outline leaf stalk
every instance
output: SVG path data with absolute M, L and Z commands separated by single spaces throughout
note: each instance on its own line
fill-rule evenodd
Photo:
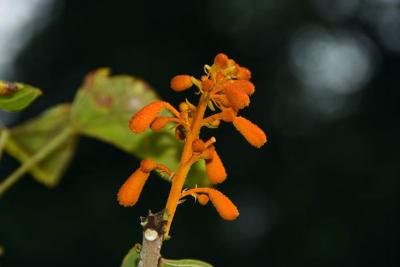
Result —
M 70 135 L 74 134 L 74 130 L 70 127 L 66 127 L 64 130 L 52 139 L 35 154 L 28 160 L 23 163 L 23 164 L 7 177 L 0 183 L 0 196 L 1 198 L 8 189 L 9 189 L 25 175 L 33 166 L 41 161 L 45 158 L 63 143 L 67 140 Z

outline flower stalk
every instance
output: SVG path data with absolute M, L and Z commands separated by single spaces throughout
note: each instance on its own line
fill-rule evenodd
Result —
M 183 189 L 185 183 L 186 177 L 193 163 L 190 160 L 193 153 L 192 149 L 192 145 L 194 140 L 198 139 L 202 121 L 207 107 L 208 96 L 205 93 L 200 99 L 196 113 L 193 121 L 191 130 L 187 137 L 182 154 L 180 163 L 177 172 L 173 178 L 170 193 L 166 204 L 166 208 L 168 212 L 168 222 L 166 228 L 166 237 L 169 237 L 169 232 L 177 207 L 179 203 L 180 195 Z
M 199 160 L 204 160 L 206 164 L 206 173 L 211 183 L 216 184 L 224 182 L 228 178 L 224 165 L 215 148 L 216 139 L 212 137 L 206 141 L 202 140 L 200 134 L 202 127 L 217 128 L 221 122 L 232 123 L 239 132 L 252 146 L 259 148 L 268 140 L 264 131 L 252 122 L 238 115 L 239 111 L 250 105 L 250 97 L 255 91 L 255 86 L 250 82 L 251 72 L 246 68 L 241 66 L 224 54 L 219 54 L 215 57 L 213 65 L 204 65 L 205 74 L 200 79 L 184 74 L 173 77 L 170 84 L 172 89 L 177 92 L 182 92 L 196 86 L 200 96 L 197 106 L 187 101 L 181 103 L 178 110 L 167 102 L 161 101 L 153 102 L 139 110 L 129 121 L 129 127 L 135 133 L 141 133 L 149 129 L 156 132 L 172 122 L 175 126 L 175 135 L 177 139 L 183 142 L 183 150 L 178 168 L 175 173 L 166 166 L 149 160 L 143 160 L 140 167 L 127 179 L 118 192 L 118 200 L 122 206 L 133 206 L 138 200 L 141 192 L 152 170 L 157 170 L 165 172 L 171 176 L 171 187 L 163 214 L 163 219 L 157 227 L 156 232 L 144 227 L 144 241 L 149 249 L 141 254 L 141 262 L 148 262 L 144 257 L 152 257 L 152 265 L 142 265 L 146 267 L 158 266 L 154 263 L 159 261 L 162 241 L 169 238 L 170 229 L 178 206 L 186 196 L 193 196 L 202 205 L 206 205 L 210 200 L 221 218 L 228 220 L 235 220 L 239 215 L 239 211 L 230 199 L 215 188 L 198 188 L 184 189 L 185 183 L 191 166 Z M 156 246 L 159 250 L 152 253 L 148 252 L 154 248 L 154 243 L 148 244 L 156 239 L 160 244 Z M 167 117 L 158 116 L 163 109 L 169 110 L 171 115 Z M 205 118 L 207 109 L 215 113 Z M 158 238 L 150 240 L 154 235 Z

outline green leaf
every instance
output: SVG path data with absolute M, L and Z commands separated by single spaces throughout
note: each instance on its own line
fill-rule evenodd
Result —
M 140 245 L 138 244 L 136 244 L 128 253 L 124 258 L 122 263 L 121 267 L 136 267 L 140 259 Z
M 18 83 L 11 83 L 4 81 L 0 80 L 0 109 L 8 111 L 17 111 L 21 110 L 25 108 L 33 102 L 36 98 L 42 94 L 41 90 L 26 84 Z
M 5 147 L 6 151 L 22 163 L 27 161 L 43 149 L 56 138 L 60 138 L 60 144 L 37 164 L 30 168 L 30 172 L 37 181 L 47 186 L 52 187 L 58 184 L 64 171 L 68 165 L 75 152 L 77 137 L 72 131 L 67 131 L 70 126 L 70 112 L 71 108 L 69 104 L 61 104 L 46 111 L 37 117 L 16 127 L 9 130 L 9 136 L 6 142 Z
M 161 263 L 161 267 L 211 267 L 213 266 L 205 262 L 198 260 L 188 259 L 174 260 L 166 259 L 162 259 Z
M 179 163 L 182 147 L 182 143 L 175 139 L 174 129 L 168 126 L 160 132 L 155 133 L 150 130 L 140 134 L 135 134 L 131 132 L 128 126 L 129 119 L 140 109 L 148 104 L 159 99 L 153 90 L 148 84 L 141 80 L 127 75 L 118 75 L 110 76 L 110 69 L 99 69 L 87 75 L 73 102 L 71 114 L 71 119 L 74 127 L 81 133 L 88 136 L 96 138 L 114 145 L 119 148 L 140 158 L 148 158 L 164 164 L 169 167 L 172 171 L 176 171 Z M 197 184 L 200 186 L 205 186 L 209 184 L 206 178 L 204 166 L 198 165 L 192 170 L 193 178 L 189 179 L 191 185 Z M 165 110 L 164 115 L 169 115 Z

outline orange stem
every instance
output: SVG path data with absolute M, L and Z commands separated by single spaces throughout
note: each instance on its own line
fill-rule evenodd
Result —
M 165 104 L 165 108 L 166 108 L 178 118 L 180 118 L 180 112 L 173 107 L 172 105 L 167 102 Z
M 180 198 L 183 198 L 190 195 L 197 193 L 204 193 L 208 194 L 210 190 L 210 188 L 194 188 L 190 189 L 186 191 L 182 192 Z
M 166 166 L 160 163 L 157 163 L 156 168 L 158 170 L 166 173 L 170 176 L 174 175 L 173 174 L 173 172 Z
M 205 142 L 205 146 L 206 148 L 210 146 L 211 145 L 216 142 L 216 138 L 215 137 L 211 137 L 210 139 Z
M 215 120 L 221 120 L 222 118 L 222 112 L 218 113 L 212 115 L 208 117 L 203 119 L 203 124 L 205 124 L 213 122 Z
M 198 139 L 201 127 L 202 127 L 202 121 L 207 107 L 208 95 L 206 94 L 202 94 L 197 108 L 196 113 L 192 122 L 191 128 L 189 132 L 186 137 L 184 146 L 179 166 L 177 171 L 172 180 L 172 183 L 168 199 L 166 204 L 166 208 L 168 213 L 168 219 L 165 236 L 168 237 L 172 221 L 181 196 L 181 193 L 188 173 L 190 169 L 192 164 L 191 159 L 193 153 L 192 148 L 192 144 L 194 140 Z

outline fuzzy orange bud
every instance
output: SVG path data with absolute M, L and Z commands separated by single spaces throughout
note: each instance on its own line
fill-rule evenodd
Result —
M 207 204 L 209 200 L 209 197 L 207 195 L 203 194 L 197 194 L 197 196 L 196 196 L 198 201 L 200 205 L 204 205 L 203 206 Z
M 235 110 L 243 109 L 245 107 L 249 105 L 250 101 L 249 97 L 244 90 L 240 89 L 233 85 L 227 85 L 224 90 L 225 94 L 231 105 Z
M 179 110 L 182 112 L 188 111 L 190 108 L 190 106 L 185 102 L 181 102 L 179 105 Z
M 215 128 L 219 127 L 220 123 L 220 120 L 213 120 L 209 125 L 209 127 L 214 128 Z
M 225 107 L 229 107 L 231 105 L 229 101 L 225 95 L 223 94 L 218 94 L 214 96 L 213 95 L 213 100 L 217 102 L 219 104 Z
M 220 67 L 221 68 L 226 68 L 228 66 L 228 62 L 229 60 L 228 56 L 222 53 L 220 53 L 215 57 L 214 62 L 214 63 Z
M 222 82 L 226 80 L 226 78 L 224 74 L 220 72 L 217 72 L 215 76 L 215 78 L 217 82 L 218 83 Z
M 149 178 L 149 174 L 148 172 L 144 172 L 140 169 L 137 169 L 125 182 L 120 188 L 117 196 L 119 204 L 126 207 L 135 205 L 136 204 L 138 200 L 144 185 L 146 183 L 148 176 Z
M 158 101 L 150 104 L 144 107 L 140 110 L 131 118 L 129 122 L 129 126 L 132 131 L 136 133 L 140 133 L 146 130 L 154 119 L 163 108 L 164 108 L 167 103 L 163 101 Z
M 202 89 L 207 92 L 211 90 L 214 86 L 215 84 L 212 80 L 206 79 L 202 81 Z
M 212 158 L 207 160 L 206 161 L 206 172 L 208 177 L 211 182 L 215 184 L 217 183 L 221 183 L 226 179 L 227 175 L 226 171 L 222 162 L 219 156 L 215 150 L 213 150 Z
M 227 196 L 217 190 L 213 189 L 209 189 L 208 196 L 209 194 L 209 198 L 213 204 L 220 216 L 225 220 L 232 220 L 236 219 L 239 215 L 239 212 L 237 208 Z
M 236 113 L 232 108 L 228 108 L 223 110 L 222 111 L 222 120 L 226 122 L 231 122 L 235 119 L 236 115 Z
M 205 144 L 204 141 L 200 139 L 195 139 L 197 140 L 194 140 L 192 144 L 192 148 L 194 152 L 200 152 L 204 151 L 206 147 L 205 148 Z
M 237 69 L 237 79 L 244 80 L 249 80 L 251 78 L 251 74 L 250 70 L 244 67 L 240 67 L 240 65 Z
M 151 124 L 150 127 L 154 132 L 158 132 L 159 131 L 164 127 L 165 127 L 167 123 L 171 120 L 169 117 L 156 117 Z
M 249 81 L 245 80 L 236 80 L 232 82 L 231 85 L 242 90 L 248 95 L 252 95 L 255 91 L 255 87 L 253 83 Z
M 141 163 L 140 168 L 143 172 L 148 173 L 155 169 L 157 165 L 155 162 L 149 159 L 145 159 L 141 161 Z
M 192 78 L 190 75 L 177 75 L 171 79 L 170 86 L 173 90 L 179 92 L 189 89 L 193 85 Z
M 245 118 L 238 116 L 238 118 L 237 116 L 233 122 L 233 123 L 235 127 L 244 137 L 250 144 L 258 148 L 262 146 L 263 144 L 267 142 L 267 137 L 263 130 L 253 123 Z

